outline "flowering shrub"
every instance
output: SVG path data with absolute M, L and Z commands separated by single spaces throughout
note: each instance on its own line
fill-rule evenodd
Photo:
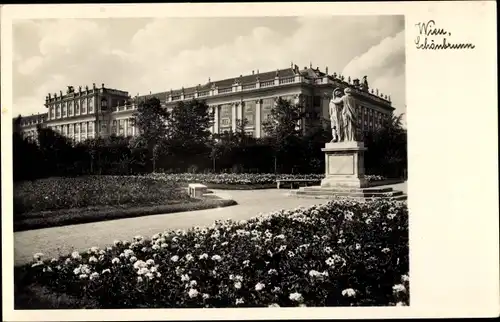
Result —
M 59 292 L 95 300 L 104 308 L 161 307 L 264 307 L 409 305 L 409 285 L 408 212 L 406 203 L 390 200 L 358 201 L 340 198 L 323 205 L 269 213 L 246 221 L 218 221 L 209 227 L 197 227 L 184 231 L 166 231 L 146 239 L 138 235 L 131 241 L 115 241 L 114 246 L 101 249 L 94 247 L 85 252 L 52 259 L 43 259 L 43 254 L 35 254 L 33 263 L 28 266 L 25 284 L 38 283 Z
M 324 178 L 324 174 L 314 174 L 300 175 L 282 174 L 278 175 L 274 174 L 238 174 L 232 173 L 210 174 L 199 173 L 197 174 L 188 173 L 172 174 L 161 174 L 155 173 L 153 174 L 148 174 L 147 177 L 170 181 L 187 183 L 200 182 L 210 184 L 233 184 L 237 185 L 270 184 L 275 184 L 277 179 L 299 179 L 320 180 Z
M 139 205 L 150 204 L 167 204 L 172 200 L 189 200 L 187 193 L 179 187 L 177 183 L 167 180 L 160 181 L 145 177 L 101 176 L 89 176 L 87 177 L 63 178 L 50 178 L 33 181 L 25 181 L 14 186 L 14 214 L 35 211 L 89 207 L 94 206 L 109 206 L 129 204 Z
M 365 175 L 365 179 L 369 182 L 373 182 L 386 180 L 387 178 L 383 176 L 377 175 Z

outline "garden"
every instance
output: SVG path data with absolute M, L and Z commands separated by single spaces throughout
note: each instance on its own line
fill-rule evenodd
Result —
M 369 306 L 409 305 L 409 268 L 408 211 L 406 203 L 392 200 L 357 201 L 348 199 L 338 199 L 319 206 L 278 211 L 258 216 L 246 221 L 218 221 L 208 227 L 194 227 L 188 230 L 165 231 L 148 238 L 137 236 L 130 241 L 116 240 L 113 246 L 102 248 L 93 247 L 83 252 L 77 252 L 58 258 L 45 258 L 43 254 L 34 254 L 33 263 L 15 269 L 16 309 L 50 308 L 186 308 L 227 307 Z
M 15 182 L 14 187 L 14 230 L 16 231 L 83 223 L 139 216 L 213 208 L 233 205 L 237 203 L 231 200 L 213 199 L 191 199 L 182 185 L 171 180 L 158 180 L 154 178 L 129 176 L 85 176 L 83 177 L 55 177 L 31 181 Z

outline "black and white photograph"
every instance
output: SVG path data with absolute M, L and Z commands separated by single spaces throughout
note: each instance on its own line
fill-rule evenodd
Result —
M 409 162 L 407 95 L 407 36 L 417 34 L 415 27 L 409 32 L 405 14 L 334 14 L 317 15 L 179 16 L 152 17 L 57 17 L 12 19 L 12 104 L 8 113 L 12 140 L 13 310 L 234 308 L 411 307 L 410 231 L 409 186 L 414 177 Z M 434 21 L 419 29 L 431 36 L 438 27 Z M 472 51 L 473 45 L 453 52 Z

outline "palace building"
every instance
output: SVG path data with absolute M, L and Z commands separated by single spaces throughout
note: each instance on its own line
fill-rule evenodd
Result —
M 209 80 L 205 84 L 153 94 L 131 97 L 127 92 L 95 85 L 91 88 L 86 87 L 75 90 L 73 86 L 68 86 L 66 93 L 50 94 L 45 98 L 45 107 L 49 110 L 45 114 L 23 117 L 22 122 L 23 133 L 30 137 L 36 134 L 36 124 L 49 127 L 77 142 L 100 136 L 116 135 L 133 136 L 139 132 L 131 120 L 139 102 L 151 97 L 157 97 L 165 109 L 170 109 L 179 102 L 195 99 L 205 101 L 214 115 L 214 123 L 211 129 L 212 133 L 222 133 L 236 129 L 237 120 L 247 119 L 246 132 L 256 138 L 264 136 L 262 124 L 270 114 L 272 108 L 279 97 L 301 105 L 306 115 L 300 124 L 304 132 L 318 123 L 321 118 L 329 119 L 329 101 L 335 88 L 343 90 L 348 87 L 353 89 L 353 94 L 358 103 L 358 121 L 361 132 L 381 126 L 383 119 L 391 116 L 394 110 L 389 97 L 369 88 L 366 76 L 362 80 L 346 78 L 335 73 L 329 75 L 327 67 L 324 71 L 311 66 L 301 69 L 292 63 L 289 68 L 261 73 L 257 70 L 248 75 L 243 75 L 233 78 L 216 81 Z

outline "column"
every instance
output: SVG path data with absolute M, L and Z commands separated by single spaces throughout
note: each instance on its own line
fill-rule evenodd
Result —
M 213 133 L 219 134 L 219 121 L 220 123 L 219 115 L 219 111 L 220 107 L 219 105 L 215 105 L 214 107 L 213 105 L 214 116 Z
M 261 99 L 257 99 L 259 100 L 256 100 L 256 109 L 255 114 L 256 112 L 255 123 L 255 136 L 256 138 L 260 138 L 261 136 Z
M 232 120 L 232 128 L 233 132 L 236 131 L 236 127 L 237 109 L 237 102 L 234 103 L 233 102 L 231 106 L 232 110 L 232 114 L 231 112 Z
M 236 118 L 241 120 L 242 122 L 244 114 L 243 111 L 244 106 L 243 108 L 244 103 L 245 102 L 241 101 L 239 103 L 238 101 L 237 110 L 237 116 Z
M 129 121 L 128 118 L 125 118 L 124 121 L 124 136 L 127 137 L 128 135 L 128 125 Z

